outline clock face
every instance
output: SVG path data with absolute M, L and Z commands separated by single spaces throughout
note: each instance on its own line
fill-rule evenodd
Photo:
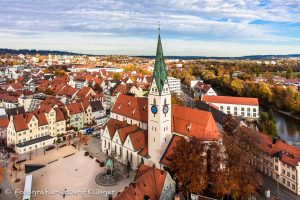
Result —
M 156 105 L 154 105 L 151 107 L 151 111 L 153 114 L 157 114 L 158 110 Z
M 163 108 L 163 113 L 166 114 L 168 113 L 169 109 L 168 105 L 164 105 Z

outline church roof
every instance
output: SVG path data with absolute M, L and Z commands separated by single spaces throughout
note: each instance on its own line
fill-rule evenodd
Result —
M 155 80 L 160 96 L 163 89 L 164 85 L 167 80 L 167 74 L 166 67 L 164 59 L 162 46 L 160 34 L 159 33 L 158 40 L 157 49 L 155 63 L 153 74 L 153 79 Z
M 112 112 L 129 118 L 146 123 L 148 123 L 148 100 L 147 98 L 135 97 L 127 95 L 119 95 L 112 109 Z
M 114 198 L 114 200 L 139 200 L 144 199 L 144 196 L 147 195 L 152 199 L 160 199 L 163 189 L 165 183 L 166 177 L 168 173 L 159 169 L 145 165 L 141 164 L 139 168 L 136 175 L 134 182 L 132 183 Z
M 172 131 L 179 134 L 190 137 L 196 137 L 205 141 L 216 140 L 220 138 L 220 134 L 217 127 L 216 123 L 211 113 L 205 111 L 172 104 Z
M 171 115 L 172 125 L 172 131 L 179 134 L 191 137 L 192 136 L 206 140 L 217 140 L 220 136 L 216 123 L 211 113 L 206 111 L 199 110 L 173 104 L 171 109 L 172 109 Z M 126 95 L 120 95 L 117 99 L 112 109 L 112 112 L 141 122 L 148 123 L 148 99 L 144 98 L 134 97 Z

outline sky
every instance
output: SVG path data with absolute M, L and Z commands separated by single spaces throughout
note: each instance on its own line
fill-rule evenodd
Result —
M 161 35 L 165 55 L 170 56 L 237 56 L 265 54 L 300 54 L 300 0 L 150 0 L 22 0 L 0 0 L 0 48 L 55 50 L 63 50 L 81 53 L 115 55 L 155 55 L 159 21 L 161 25 Z

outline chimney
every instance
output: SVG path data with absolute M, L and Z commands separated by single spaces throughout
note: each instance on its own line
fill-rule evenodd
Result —
M 276 144 L 277 140 L 277 138 L 273 138 L 272 141 L 273 144 Z
M 144 196 L 143 200 L 151 200 L 151 199 L 148 195 L 144 195 Z

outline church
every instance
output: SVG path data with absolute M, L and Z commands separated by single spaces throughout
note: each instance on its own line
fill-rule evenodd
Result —
M 119 95 L 111 111 L 111 115 L 109 120 L 103 127 L 101 135 L 101 147 L 103 152 L 126 165 L 130 161 L 132 169 L 137 169 L 140 164 L 145 164 L 159 168 L 167 167 L 170 163 L 170 159 L 168 159 L 176 146 L 177 141 L 184 138 L 196 137 L 206 142 L 217 142 L 221 141 L 221 136 L 215 121 L 211 113 L 209 112 L 177 105 L 171 104 L 171 95 L 167 77 L 167 74 L 160 34 L 159 33 L 153 77 L 148 97 L 136 97 L 125 95 Z

